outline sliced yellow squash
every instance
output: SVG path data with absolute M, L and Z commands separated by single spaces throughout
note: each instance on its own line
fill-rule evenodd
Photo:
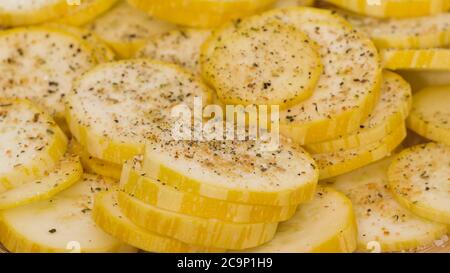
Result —
M 318 45 L 323 67 L 323 72 L 310 98 L 280 112 L 280 130 L 284 135 L 301 144 L 307 144 L 321 142 L 339 137 L 350 133 L 358 129 L 360 124 L 367 118 L 372 111 L 378 99 L 381 80 L 381 73 L 377 52 L 372 42 L 355 31 L 345 20 L 329 11 L 305 7 L 295 7 L 270 11 L 259 16 L 237 22 L 237 27 L 241 24 L 250 24 L 263 25 L 268 22 L 277 21 L 294 26 L 308 35 L 310 39 Z M 205 44 L 202 50 L 202 65 L 206 63 L 214 44 L 213 39 L 217 41 L 226 37 L 230 34 L 221 30 L 222 35 L 213 35 Z
M 127 218 L 122 212 L 117 203 L 117 193 L 111 190 L 110 192 L 97 194 L 95 198 L 93 213 L 93 218 L 99 227 L 109 234 L 123 241 L 140 249 L 151 252 L 175 253 L 198 252 L 219 252 L 219 249 L 200 247 L 189 245 L 177 240 L 154 233 L 148 231 L 136 225 Z
M 84 170 L 89 173 L 96 174 L 116 180 L 120 180 L 122 170 L 122 166 L 118 164 L 112 163 L 95 158 L 88 154 L 85 150 L 77 141 L 72 139 L 69 146 L 69 150 L 80 157 Z
M 69 6 L 67 11 L 63 18 L 56 21 L 63 24 L 77 26 L 81 26 L 86 24 L 90 22 L 100 15 L 107 11 L 116 4 L 120 0 L 81 0 L 79 5 L 75 5 Z
M 139 50 L 136 54 L 136 57 L 141 58 L 147 57 L 153 59 L 167 62 L 177 64 L 196 74 L 200 74 L 200 50 L 202 45 L 209 36 L 211 32 L 209 30 L 189 29 L 177 29 L 151 37 L 147 42 L 144 47 Z
M 120 1 L 116 6 L 105 14 L 95 20 L 86 27 L 95 33 L 105 41 L 117 54 L 121 58 L 131 58 L 136 52 L 138 50 L 145 45 L 147 39 L 154 35 L 168 31 L 175 28 L 175 26 L 169 23 L 155 19 L 143 12 L 130 7 L 125 1 Z
M 389 49 L 381 50 L 380 55 L 382 60 L 382 64 L 384 68 L 388 69 L 397 70 L 401 69 L 408 70 L 450 70 L 450 49 L 438 48 L 431 49 Z
M 91 213 L 95 194 L 101 192 L 110 190 L 113 186 L 112 182 L 99 176 L 84 175 L 84 177 L 72 187 L 60 193 L 48 200 L 38 202 L 1 212 L 0 219 L 0 241 L 10 252 L 69 252 L 73 251 L 86 252 L 127 252 L 136 250 L 115 239 L 101 230 L 92 219 Z
M 18 26 L 31 25 L 53 20 L 61 17 L 67 12 L 68 5 L 66 0 L 32 0 L 34 1 L 26 0 L 2 0 L 0 3 L 0 25 L 13 27 Z
M 370 36 L 370 37 L 378 48 L 395 48 L 399 49 L 428 48 L 434 48 L 446 46 L 450 44 L 450 13 L 444 13 L 426 16 L 409 18 L 399 18 L 383 19 L 358 15 L 348 11 L 342 10 L 328 4 L 321 4 L 320 7 L 331 9 L 349 21 L 354 27 Z
M 146 203 L 157 207 L 163 209 L 184 214 L 206 218 L 213 218 L 225 221 L 239 223 L 276 222 L 284 221 L 292 217 L 296 210 L 297 206 L 278 206 L 250 205 L 242 203 L 231 202 L 205 197 L 187 192 L 180 191 L 177 187 L 168 185 L 164 182 L 149 178 L 141 170 L 141 159 L 137 157 L 125 163 L 121 181 L 121 187 L 125 192 L 138 199 Z
M 437 14 L 444 12 L 450 9 L 450 2 L 447 0 L 413 0 L 415 1 L 407 0 L 325 0 L 328 2 L 348 10 L 364 15 L 382 18 L 397 18 L 414 17 Z
M 50 28 L 55 28 L 72 34 L 85 41 L 87 46 L 91 48 L 96 59 L 99 63 L 112 62 L 115 58 L 115 53 L 110 49 L 106 43 L 102 40 L 94 33 L 85 28 L 80 28 L 57 23 L 48 23 L 44 26 Z
M 67 148 L 67 139 L 65 135 L 48 114 L 27 100 L 11 99 L 0 99 L 0 151 L 1 155 L 0 174 L 0 192 L 14 188 L 43 176 L 54 168 L 59 160 L 62 158 Z
M 440 86 L 438 87 L 430 87 L 422 90 L 415 94 L 413 98 L 413 105 L 411 113 L 407 121 L 407 127 L 424 137 L 435 141 L 450 145 L 450 86 Z
M 379 245 L 382 252 L 408 250 L 431 244 L 436 240 L 441 238 L 448 231 L 445 225 L 429 221 L 416 216 L 406 209 L 397 203 L 388 189 L 387 172 L 391 157 L 352 172 L 348 174 L 340 176 L 330 180 L 333 186 L 348 196 L 353 204 L 356 215 L 358 227 L 358 251 L 370 252 L 372 246 Z
M 205 106 L 210 100 L 210 92 L 206 86 L 191 74 L 184 71 L 177 66 L 150 60 L 139 59 L 118 62 L 101 65 L 87 73 L 75 84 L 74 92 L 67 97 L 67 119 L 70 130 L 76 139 L 87 151 L 92 156 L 112 163 L 121 164 L 134 156 L 143 152 L 146 139 L 151 135 L 156 121 L 162 116 L 170 116 L 172 107 L 182 103 L 192 106 L 195 96 L 201 97 Z
M 32 27 L 7 30 L 0 33 L 0 69 L 2 76 L 0 80 L 0 97 L 14 97 L 26 98 L 35 101 L 52 114 L 59 118 L 64 117 L 64 98 L 71 89 L 74 79 L 80 76 L 88 70 L 95 66 L 97 62 L 91 49 L 82 39 L 66 31 L 42 27 Z
M 411 147 L 401 152 L 394 160 L 389 168 L 388 176 L 389 186 L 396 200 L 406 208 L 416 214 L 424 218 L 434 221 L 450 224 L 450 193 L 449 189 L 450 169 L 450 147 L 440 144 L 432 143 L 428 143 Z
M 324 188 L 320 187 L 317 192 L 313 200 L 305 204 L 301 205 L 293 218 L 280 224 L 276 236 L 269 242 L 259 247 L 247 250 L 245 252 L 280 253 L 284 253 L 288 252 L 301 253 L 309 252 L 344 253 L 352 252 L 356 249 L 357 243 L 357 236 L 356 221 L 352 205 L 349 199 L 342 194 L 330 188 Z
M 0 210 L 8 209 L 28 204 L 37 201 L 49 199 L 56 194 L 71 186 L 78 181 L 79 181 L 83 173 L 83 170 L 78 156 L 71 155 L 67 155 L 59 161 L 54 170 L 44 174 L 44 176 L 2 193 L 0 193 Z
M 319 166 L 320 174 L 319 179 L 325 179 L 346 173 L 364 166 L 388 156 L 389 156 L 394 149 L 399 146 L 406 136 L 406 129 L 404 123 L 401 126 L 385 137 L 380 141 L 364 146 L 348 150 L 340 151 L 329 153 L 313 154 L 312 156 Z
M 402 126 L 411 109 L 412 99 L 411 89 L 408 83 L 398 75 L 388 71 L 383 72 L 383 81 L 380 100 L 371 114 L 368 120 L 361 124 L 359 129 L 355 132 L 329 141 L 307 145 L 306 148 L 314 153 L 322 153 L 337 152 L 365 146 L 378 141 L 385 137 L 395 129 Z
M 244 141 L 237 140 L 185 141 L 174 140 L 170 134 L 170 130 L 153 130 L 153 138 L 147 139 L 142 169 L 146 176 L 176 187 L 182 191 L 207 197 L 227 201 L 251 204 L 282 206 L 295 205 L 312 199 L 317 182 L 318 170 L 312 158 L 297 144 L 281 139 L 279 145 L 273 150 L 263 150 L 257 141 L 248 140 Z
M 172 212 L 157 208 L 136 199 L 125 193 L 120 192 L 118 198 L 119 205 L 124 215 L 137 225 L 150 231 L 179 240 L 188 244 L 227 249 L 241 249 L 253 247 L 260 245 L 271 240 L 275 234 L 278 223 L 264 223 L 240 224 L 211 219 L 189 216 Z
M 135 7 L 143 10 L 155 17 L 164 20 L 169 21 L 173 23 L 191 27 L 200 27 L 207 28 L 216 27 L 230 20 L 260 12 L 270 7 L 277 0 L 229 0 L 225 1 L 221 0 L 167 0 L 163 1 L 157 0 L 128 0 L 129 3 Z
M 5 0 L 0 3 L 0 25 L 12 27 L 38 24 L 48 22 L 57 22 L 70 25 L 79 26 L 84 25 L 112 7 L 118 0 L 39 0 Z
M 205 46 L 207 53 L 202 64 L 202 73 L 204 77 L 215 89 L 220 99 L 226 104 L 259 105 L 278 105 L 283 108 L 293 105 L 310 97 L 322 72 L 322 63 L 316 43 L 305 34 L 293 26 L 279 22 L 267 22 L 257 18 L 253 18 L 248 21 L 240 24 L 230 23 L 221 30 L 214 33 Z

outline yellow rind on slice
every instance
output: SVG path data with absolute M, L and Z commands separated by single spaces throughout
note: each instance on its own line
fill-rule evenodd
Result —
M 307 153 L 297 144 L 281 139 L 275 149 L 265 150 L 255 141 L 230 140 L 201 142 L 197 141 L 174 141 L 166 130 L 158 134 L 154 129 L 155 138 L 147 140 L 142 167 L 142 171 L 150 178 L 157 179 L 169 185 L 174 186 L 184 192 L 220 200 L 241 203 L 262 205 L 285 206 L 295 205 L 313 199 L 318 177 L 318 170 L 311 156 Z
M 212 218 L 224 221 L 239 223 L 278 222 L 287 220 L 292 217 L 295 213 L 297 206 L 274 206 L 252 205 L 241 203 L 231 202 L 205 197 L 187 192 L 182 192 L 176 187 L 168 185 L 162 181 L 155 180 L 148 177 L 140 170 L 140 159 L 136 158 L 126 163 L 122 172 L 121 187 L 125 192 L 142 201 L 153 206 L 170 211 L 198 217 L 208 218 Z
M 82 179 L 73 186 L 48 200 L 37 202 L 9 210 L 2 211 L 0 217 L 0 241 L 10 252 L 70 252 L 74 251 L 83 252 L 135 252 L 135 249 L 130 247 L 105 233 L 96 225 L 91 216 L 95 194 L 110 190 L 114 187 L 114 183 L 99 176 L 85 174 Z
M 208 30 L 196 29 L 177 29 L 161 34 L 155 35 L 148 40 L 144 47 L 141 48 L 136 54 L 136 58 L 143 58 L 145 57 L 176 64 L 181 66 L 196 74 L 200 74 L 200 54 L 201 46 L 210 35 L 212 31 Z
M 216 27 L 230 20 L 251 15 L 268 9 L 277 0 L 230 0 L 226 1 L 218 0 L 211 0 L 207 1 L 197 0 L 167 0 L 163 1 L 157 0 L 127 0 L 131 5 L 148 13 L 157 18 L 181 25 L 192 27 L 209 28 Z
M 307 145 L 306 149 L 314 153 L 318 153 L 337 152 L 365 146 L 378 141 L 385 137 L 395 129 L 404 125 L 404 122 L 410 111 L 412 102 L 412 98 L 411 89 L 408 83 L 398 75 L 388 71 L 383 71 L 383 82 L 381 90 L 381 96 L 379 101 L 374 110 L 366 121 L 360 125 L 360 129 L 351 134 L 339 137 L 339 138 L 324 142 Z
M 56 19 L 62 17 L 66 13 L 68 6 L 66 0 L 36 0 L 32 1 L 26 0 L 2 0 L 0 4 L 0 25 L 4 26 L 13 27 L 37 24 Z
M 0 111 L 1 115 L 0 126 L 1 132 L 0 149 L 2 156 L 2 161 L 0 173 L 0 192 L 12 189 L 44 175 L 48 172 L 52 170 L 65 153 L 67 148 L 67 138 L 61 130 L 47 113 L 29 101 L 17 99 L 0 99 Z
M 449 188 L 450 166 L 450 147 L 441 144 L 431 143 L 419 145 L 406 149 L 396 156 L 389 168 L 388 175 L 389 187 L 396 200 L 406 208 L 417 215 L 430 220 L 447 224 L 450 224 L 450 193 Z
M 331 5 L 320 3 L 320 7 L 332 10 L 346 19 L 356 28 L 369 36 L 377 47 L 381 49 L 386 48 L 408 49 L 421 48 L 430 48 L 443 47 L 450 44 L 450 13 L 442 13 L 434 15 L 409 18 L 387 18 L 383 19 L 363 16 L 337 8 Z
M 61 119 L 64 115 L 64 98 L 71 91 L 73 82 L 78 77 L 95 66 L 97 62 L 92 50 L 82 38 L 70 32 L 61 29 L 42 27 L 30 27 L 28 28 L 17 28 L 0 32 L 0 69 L 2 73 L 0 80 L 0 97 L 25 98 L 38 103 L 57 119 Z
M 363 15 L 384 18 L 398 18 L 415 17 L 428 15 L 432 15 L 444 12 L 450 9 L 450 2 L 447 0 L 416 0 L 412 1 L 408 0 L 376 0 L 372 1 L 366 0 L 325 0 L 328 2 L 340 7 Z
M 222 29 L 215 32 L 213 38 L 207 41 L 212 44 L 204 46 L 208 48 L 208 54 L 202 65 L 202 75 L 215 89 L 220 99 L 226 104 L 259 105 L 278 105 L 283 109 L 309 98 L 315 88 L 322 70 L 322 63 L 319 53 L 318 45 L 305 34 L 293 26 L 279 22 L 266 22 L 262 19 L 253 18 L 248 22 L 240 24 L 230 23 Z
M 443 143 L 450 146 L 450 86 L 439 86 L 426 88 L 414 94 L 412 111 L 407 121 L 407 126 L 418 134 L 428 139 Z
M 189 216 L 168 211 L 154 207 L 145 203 L 120 191 L 118 198 L 119 205 L 124 215 L 137 225 L 150 231 L 176 239 L 189 244 L 226 249 L 241 249 L 253 247 L 260 245 L 271 240 L 275 234 L 278 223 L 265 223 L 239 224 L 211 219 Z
M 85 172 L 99 175 L 117 180 L 120 180 L 122 170 L 122 166 L 118 164 L 108 162 L 95 158 L 88 154 L 85 150 L 77 141 L 72 139 L 69 146 L 69 150 L 73 153 L 79 156 Z
M 112 236 L 122 241 L 145 251 L 151 252 L 170 253 L 184 253 L 207 252 L 220 252 L 219 249 L 200 247 L 189 245 L 177 240 L 154 233 L 148 231 L 136 225 L 127 218 L 122 212 L 117 203 L 117 193 L 111 190 L 110 192 L 97 194 L 95 198 L 93 213 L 93 218 L 99 227 Z
M 125 1 L 120 1 L 115 7 L 86 26 L 91 31 L 95 33 L 109 45 L 117 54 L 121 58 L 125 59 L 133 57 L 137 51 L 145 45 L 147 39 L 151 38 L 154 35 L 166 32 L 175 28 L 175 25 L 153 18 L 143 12 L 130 7 Z
M 348 18 L 350 22 L 358 29 L 368 34 L 378 48 L 401 48 L 405 49 L 412 48 L 433 48 L 446 46 L 450 44 L 450 12 L 436 15 L 416 18 L 401 19 L 381 20 L 370 18 L 356 19 Z
M 121 165 L 104 161 L 90 156 L 88 156 L 83 159 L 82 158 L 83 165 L 86 171 L 90 173 L 96 174 L 111 178 L 116 180 L 120 180 L 121 170 L 122 169 Z
M 122 164 L 127 160 L 143 152 L 146 139 L 152 135 L 152 127 L 156 125 L 158 120 L 170 117 L 172 107 L 184 103 L 189 106 L 193 105 L 195 97 L 201 97 L 204 105 L 208 104 L 211 98 L 211 92 L 203 83 L 194 76 L 177 66 L 148 59 L 138 59 L 115 62 L 101 65 L 83 75 L 75 84 L 74 91 L 66 97 L 66 117 L 70 130 L 76 139 L 86 150 L 91 156 L 111 163 Z
M 64 17 L 56 21 L 59 23 L 76 26 L 81 26 L 86 24 L 90 22 L 102 14 L 107 11 L 120 0 L 82 0 L 80 5 L 74 5 L 69 7 Z
M 319 166 L 320 174 L 319 179 L 325 179 L 343 174 L 362 167 L 385 157 L 389 156 L 394 149 L 399 146 L 406 136 L 406 129 L 404 124 L 403 124 L 381 140 L 366 146 L 356 148 L 352 149 L 330 153 L 314 154 L 312 156 Z
M 433 49 L 389 49 L 381 50 L 380 53 L 381 58 L 383 67 L 387 69 L 398 70 L 402 69 L 405 70 L 450 70 L 450 49 L 440 48 L 435 48 Z
M 269 242 L 259 247 L 247 250 L 245 252 L 280 253 L 292 252 L 296 253 L 317 252 L 326 253 L 347 253 L 352 252 L 356 249 L 357 243 L 357 234 L 356 221 L 352 204 L 349 199 L 342 194 L 330 188 L 326 188 L 320 187 L 317 192 L 313 200 L 300 206 L 293 218 L 280 224 L 276 236 Z
M 62 159 L 61 159 L 55 167 L 55 169 L 43 175 L 44 176 L 2 193 L 0 193 L 0 210 L 8 209 L 47 199 L 64 190 L 71 186 L 78 181 L 79 181 L 83 173 L 83 170 L 78 156 L 71 155 L 67 155 Z
M 401 251 L 415 249 L 424 246 L 433 244 L 435 240 L 439 239 L 448 232 L 446 225 L 432 222 L 418 217 L 397 203 L 388 188 L 387 171 L 392 158 L 389 158 L 352 172 L 335 178 L 328 181 L 335 188 L 347 195 L 352 201 L 357 220 L 358 228 L 358 251 L 365 252 L 373 251 L 372 247 L 379 245 L 382 252 Z

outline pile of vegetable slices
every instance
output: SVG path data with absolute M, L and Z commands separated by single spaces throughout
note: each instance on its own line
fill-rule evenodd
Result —
M 64 0 L 15 1 L 5 0 L 0 3 L 0 145 L 0 243 L 10 252 L 346 252 L 445 250 L 450 220 L 450 52 L 450 0 L 383 0 L 377 1 L 309 0 L 83 0 L 78 4 Z M 177 140 L 173 135 L 173 106 L 183 105 L 189 111 L 196 111 L 197 98 L 203 106 L 252 105 L 278 106 L 280 141 L 274 150 L 263 150 L 258 140 Z M 234 127 L 231 121 L 216 118 L 208 124 Z M 188 134 L 197 135 L 199 130 L 193 125 Z

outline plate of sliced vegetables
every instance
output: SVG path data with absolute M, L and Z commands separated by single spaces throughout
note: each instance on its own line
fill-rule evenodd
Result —
M 444 0 L 138 0 L 2 0 L 0 8 L 0 252 L 25 253 L 137 253 L 342 253 L 365 252 L 450 252 L 450 28 L 450 1 Z

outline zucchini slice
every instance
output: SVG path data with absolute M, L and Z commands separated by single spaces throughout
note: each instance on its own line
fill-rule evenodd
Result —
M 137 59 L 105 64 L 99 66 L 82 76 L 76 84 L 72 93 L 67 96 L 66 117 L 70 130 L 76 139 L 87 151 L 93 157 L 117 164 L 122 164 L 127 160 L 138 154 L 142 154 L 144 150 L 144 142 L 152 133 L 155 122 L 161 116 L 170 116 L 172 107 L 182 103 L 192 106 L 195 96 L 202 97 L 204 106 L 210 102 L 210 91 L 205 85 L 191 74 L 174 65 L 143 59 Z
M 226 201 L 261 205 L 284 206 L 295 205 L 313 199 L 318 177 L 318 170 L 312 158 L 299 145 L 281 139 L 277 149 L 272 151 L 261 150 L 258 141 L 225 140 L 221 141 L 181 141 L 173 140 L 167 130 L 163 131 L 154 130 L 152 138 L 147 140 L 146 144 L 142 169 L 146 176 L 176 187 L 182 191 L 207 197 Z
M 410 147 L 401 152 L 394 160 L 389 168 L 388 176 L 389 186 L 396 200 L 406 208 L 421 217 L 434 221 L 450 224 L 450 193 L 449 189 L 450 169 L 450 147 L 442 144 L 430 143 Z
M 86 173 L 96 174 L 116 180 L 120 180 L 122 170 L 122 166 L 118 164 L 108 162 L 91 156 L 76 140 L 72 139 L 69 146 L 69 150 L 73 153 L 79 156 L 84 169 Z
M 82 26 L 90 22 L 114 6 L 119 0 L 82 0 L 80 5 L 69 6 L 69 7 L 64 17 L 56 21 L 59 23 L 75 26 Z
M 218 249 L 194 246 L 183 243 L 180 241 L 148 231 L 136 225 L 127 218 L 122 212 L 117 202 L 117 193 L 113 191 L 109 191 L 109 192 L 97 194 L 95 198 L 93 213 L 93 218 L 99 227 L 109 234 L 131 245 L 148 252 L 173 253 L 222 252 L 222 250 Z
M 247 250 L 245 252 L 274 253 L 284 253 L 288 252 L 295 253 L 347 253 L 352 252 L 356 249 L 357 243 L 357 236 L 356 221 L 352 204 L 348 198 L 341 193 L 329 188 L 320 187 L 317 192 L 313 200 L 305 204 L 301 205 L 293 218 L 280 224 L 276 235 L 271 241 L 259 247 Z
M 35 180 L 26 183 L 13 189 L 0 193 L 0 210 L 8 209 L 28 204 L 34 202 L 49 199 L 53 196 L 71 186 L 78 181 L 79 181 L 83 173 L 83 170 L 78 156 L 68 154 L 58 162 L 54 169 L 45 174 L 41 177 Z
M 17 100 L 0 99 L 0 151 L 1 155 L 0 174 L 0 192 L 12 189 L 43 176 L 53 169 L 66 152 L 67 146 L 67 138 L 61 130 L 47 113 L 43 111 L 27 100 Z
M 91 212 L 95 193 L 111 190 L 114 186 L 112 182 L 99 176 L 84 175 L 82 179 L 73 186 L 48 200 L 38 202 L 1 212 L 0 219 L 0 241 L 10 252 L 71 252 L 70 246 L 79 246 L 78 252 L 127 252 L 134 251 L 134 249 L 115 239 L 101 230 L 92 219 Z
M 311 97 L 295 106 L 284 110 L 280 113 L 281 117 L 280 131 L 286 136 L 301 144 L 308 144 L 326 141 L 337 138 L 342 135 L 347 135 L 359 129 L 359 125 L 365 121 L 373 111 L 379 98 L 381 79 L 381 72 L 379 68 L 377 51 L 369 40 L 362 39 L 357 32 L 347 27 L 334 24 L 315 23 L 310 25 L 302 25 L 310 28 L 307 34 L 321 46 L 322 61 L 324 65 L 324 70 Z
M 136 53 L 136 57 L 141 58 L 146 57 L 179 65 L 196 74 L 200 74 L 200 50 L 202 45 L 211 34 L 210 30 L 190 29 L 178 29 L 180 30 L 175 30 L 154 36 L 148 40 L 145 46 Z
M 388 156 L 389 156 L 394 149 L 399 146 L 406 136 L 406 128 L 403 123 L 399 128 L 397 128 L 388 135 L 377 142 L 364 146 L 348 150 L 329 153 L 313 154 L 312 156 L 319 166 L 320 174 L 319 179 L 325 179 L 343 174 L 357 169 Z
M 164 20 L 177 24 L 192 27 L 209 28 L 216 27 L 230 20 L 260 12 L 271 7 L 277 0 L 229 0 L 225 1 L 221 0 L 167 0 L 163 1 L 157 0 L 127 0 L 130 4 L 137 8 L 145 11 L 155 17 Z
M 67 25 L 58 23 L 48 23 L 44 25 L 47 28 L 52 28 L 66 32 L 76 36 L 84 41 L 85 41 L 86 45 L 90 47 L 96 59 L 99 63 L 112 62 L 115 58 L 115 54 L 110 47 L 94 33 L 85 28 L 81 28 Z
M 318 45 L 324 70 L 311 97 L 289 108 L 283 110 L 280 114 L 281 121 L 280 130 L 286 136 L 301 144 L 317 143 L 336 138 L 340 135 L 346 135 L 358 129 L 360 124 L 367 118 L 372 111 L 378 99 L 381 82 L 381 71 L 377 51 L 372 42 L 358 33 L 342 18 L 329 11 L 305 7 L 297 7 L 272 11 L 234 23 L 238 28 L 240 24 L 250 25 L 261 25 L 275 21 L 294 26 L 308 35 L 310 39 Z M 221 39 L 226 39 L 230 31 L 221 30 L 217 35 L 213 34 L 203 46 L 201 58 L 202 72 L 208 70 L 208 59 Z M 204 78 L 209 81 L 208 75 L 203 74 Z
M 68 5 L 66 0 L 32 0 L 34 1 L 26 0 L 2 0 L 0 3 L 0 25 L 11 27 L 28 25 L 37 24 L 57 19 L 63 16 L 67 12 Z
M 225 201 L 206 197 L 187 192 L 180 191 L 177 187 L 169 185 L 161 181 L 147 177 L 141 169 L 142 159 L 136 156 L 133 160 L 127 161 L 124 165 L 121 182 L 121 189 L 132 196 L 146 203 L 162 209 L 188 215 L 206 218 L 212 218 L 224 221 L 239 223 L 278 222 L 287 220 L 293 216 L 296 210 L 297 206 L 276 206 L 254 205 Z
M 340 10 L 336 11 L 350 22 L 356 28 L 370 36 L 378 48 L 414 49 L 421 48 L 436 48 L 446 46 L 450 44 L 450 13 L 445 13 L 428 16 L 399 19 L 380 19 L 360 16 Z
M 450 9 L 450 2 L 447 0 L 413 0 L 415 1 L 407 0 L 378 0 L 374 1 L 364 0 L 325 0 L 328 2 L 340 7 L 363 15 L 382 18 L 398 18 L 415 17 L 428 15 L 432 15 L 444 12 Z
M 388 167 L 392 160 L 389 158 L 333 179 L 327 182 L 333 183 L 332 186 L 341 191 L 349 197 L 353 204 L 356 215 L 358 227 L 358 250 L 365 252 L 371 251 L 370 244 L 374 242 L 379 244 L 382 252 L 408 250 L 431 244 L 435 241 L 447 233 L 447 227 L 442 224 L 432 222 L 421 218 L 415 215 L 397 203 L 388 189 L 387 171 Z
M 125 59 L 130 58 L 135 55 L 136 51 L 145 45 L 146 40 L 157 34 L 166 32 L 175 28 L 175 26 L 169 23 L 155 19 L 143 12 L 135 9 L 130 6 L 125 1 L 121 1 L 116 6 L 106 13 L 86 26 L 89 30 L 95 33 L 105 41 L 117 54 L 121 58 Z
M 444 86 L 430 87 L 420 91 L 413 96 L 413 105 L 411 113 L 407 121 L 407 127 L 424 137 L 435 141 L 450 145 L 450 86 Z
M 202 65 L 202 73 L 204 77 L 216 90 L 219 97 L 224 103 L 248 105 L 254 104 L 261 105 L 278 105 L 283 108 L 296 104 L 310 97 L 315 88 L 323 69 L 319 52 L 318 45 L 305 34 L 293 26 L 279 22 L 269 22 L 256 18 L 252 18 L 247 22 L 240 24 L 231 23 L 215 33 L 205 46 L 208 54 Z
M 374 110 L 371 114 L 368 120 L 361 124 L 359 129 L 355 132 L 329 141 L 307 145 L 306 149 L 314 153 L 325 153 L 342 151 L 365 146 L 378 141 L 385 137 L 395 129 L 403 126 L 405 120 L 408 115 L 411 108 L 412 100 L 411 88 L 408 83 L 403 78 L 396 74 L 388 71 L 383 71 L 383 82 L 381 90 L 381 97 Z
M 77 36 L 65 31 L 53 28 L 37 27 L 6 30 L 0 33 L 0 69 L 2 76 L 0 80 L 0 97 L 26 98 L 36 102 L 60 120 L 64 115 L 64 99 L 71 89 L 73 80 L 95 66 L 97 62 L 92 51 L 86 43 Z
M 383 67 L 387 69 L 398 70 L 402 69 L 405 70 L 422 70 L 420 71 L 429 70 L 443 70 L 450 71 L 450 49 L 440 48 L 433 48 L 431 49 L 389 49 L 381 50 L 380 53 L 381 58 Z
M 137 225 L 149 231 L 179 240 L 188 244 L 217 248 L 228 249 L 243 249 L 257 246 L 269 241 L 273 238 L 277 229 L 278 223 L 265 223 L 239 224 L 212 219 L 189 216 L 160 209 L 145 203 L 123 192 L 119 192 L 118 199 L 118 204 L 125 216 Z

